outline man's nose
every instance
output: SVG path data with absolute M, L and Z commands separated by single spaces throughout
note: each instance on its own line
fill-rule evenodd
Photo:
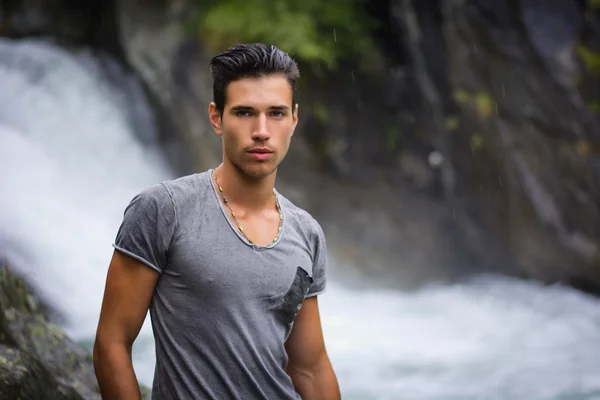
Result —
M 267 116 L 261 113 L 256 120 L 256 124 L 253 131 L 253 139 L 259 141 L 263 141 L 269 139 L 270 135 L 267 124 Z

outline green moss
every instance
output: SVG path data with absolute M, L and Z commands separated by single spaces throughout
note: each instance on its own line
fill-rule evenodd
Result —
M 369 32 L 376 22 L 368 18 L 364 9 L 363 0 L 351 0 L 326 2 L 319 0 L 287 1 L 252 0 L 206 0 L 198 1 L 200 17 L 195 22 L 196 30 L 205 44 L 214 51 L 220 51 L 237 43 L 261 42 L 275 45 L 288 52 L 300 61 L 310 64 L 322 64 L 327 68 L 334 69 L 339 59 L 350 55 L 359 54 L 372 44 Z
M 581 44 L 577 46 L 577 52 L 586 69 L 587 72 L 593 75 L 600 76 L 600 52 L 592 49 L 584 45 Z
M 7 358 L 1 355 L 0 356 L 0 365 L 6 366 L 6 367 L 10 367 L 12 364 L 12 362 Z M 11 351 L 7 349 L 6 351 Z M 6 368 L 8 369 L 10 368 Z
M 483 92 L 477 92 L 474 99 L 475 105 L 477 110 L 480 115 L 486 117 L 490 117 L 494 111 L 495 107 L 495 102 L 491 95 L 487 93 Z
M 49 323 L 38 322 L 34 322 L 29 325 L 29 330 L 33 339 L 37 343 L 42 343 L 45 347 L 45 345 L 50 344 L 53 346 L 58 346 L 64 343 L 64 341 L 66 338 L 65 334 L 51 324 Z
M 593 99 L 595 100 L 591 100 L 586 103 L 587 108 L 596 113 L 600 113 L 600 99 Z
M 27 369 L 23 362 L 23 360 L 19 351 L 15 349 L 4 347 L 0 349 L 4 355 L 4 357 L 0 352 L 0 365 L 3 369 L 14 372 L 18 370 L 22 372 L 27 372 Z
M 600 8 L 600 0 L 588 0 L 588 7 L 593 8 Z
M 6 321 L 11 322 L 15 320 L 17 315 L 17 313 L 15 309 L 13 308 L 9 308 L 4 310 L 3 309 L 4 316 L 6 320 Z
M 17 276 L 10 273 L 7 267 L 5 266 L 0 267 L 0 305 L 4 305 L 5 308 L 11 307 L 22 313 L 30 313 L 36 310 L 37 304 L 30 297 L 29 289 L 24 280 Z
M 459 122 L 459 118 L 455 116 L 450 116 L 445 119 L 445 126 L 447 131 L 455 131 L 457 128 L 458 130 Z
M 453 96 L 456 101 L 460 103 L 468 103 L 471 101 L 472 97 L 471 93 L 464 89 L 458 88 L 453 91 Z
M 327 123 L 330 119 L 330 115 L 328 107 L 324 104 L 320 102 L 317 102 L 313 104 L 313 112 L 316 118 L 322 123 Z
M 471 151 L 474 153 L 478 151 L 483 147 L 484 143 L 484 139 L 482 135 L 478 133 L 476 133 L 470 136 L 470 143 Z
M 493 97 L 490 93 L 483 91 L 472 92 L 462 88 L 454 89 L 453 95 L 454 99 L 459 103 L 471 105 L 482 118 L 490 118 L 495 111 L 496 103 Z
M 73 393 L 88 394 L 95 393 L 92 356 L 76 346 L 58 326 L 48 322 L 35 297 L 29 290 L 24 280 L 7 269 L 0 267 L 0 377 L 5 370 L 4 377 L 20 385 L 25 384 L 27 390 L 31 390 L 32 396 L 26 395 L 23 398 L 64 398 L 57 393 Z M 43 396 L 37 395 L 38 391 L 49 391 Z M 0 382 L 0 398 L 4 394 Z M 11 394 L 9 398 L 21 398 Z M 60 383 L 59 388 L 55 381 L 55 377 Z M 90 381 L 90 388 L 84 385 Z

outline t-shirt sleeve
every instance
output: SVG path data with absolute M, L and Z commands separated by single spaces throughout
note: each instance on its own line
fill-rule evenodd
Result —
M 113 246 L 117 250 L 129 256 L 162 273 L 167 264 L 167 256 L 176 228 L 177 219 L 173 200 L 164 184 L 157 184 L 137 194 L 130 202 L 125 209 L 122 221 L 117 233 Z
M 323 293 L 326 291 L 328 263 L 326 239 L 323 231 L 320 225 L 315 220 L 316 229 L 313 265 L 313 281 L 306 297 L 312 297 Z

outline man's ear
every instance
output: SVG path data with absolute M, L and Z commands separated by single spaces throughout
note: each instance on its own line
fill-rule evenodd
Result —
M 297 103 L 294 107 L 292 115 L 293 115 L 293 122 L 291 134 L 293 135 L 296 127 L 298 123 L 298 111 L 299 107 Z
M 222 121 L 221 114 L 218 109 L 215 103 L 211 102 L 208 107 L 208 113 L 210 122 L 216 134 L 220 136 L 222 135 Z

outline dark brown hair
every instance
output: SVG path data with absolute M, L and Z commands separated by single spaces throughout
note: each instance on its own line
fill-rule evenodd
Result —
M 212 58 L 209 68 L 213 79 L 213 100 L 222 116 L 226 100 L 225 95 L 228 84 L 234 81 L 246 78 L 252 78 L 278 74 L 284 75 L 290 84 L 292 92 L 292 106 L 296 105 L 296 82 L 300 75 L 297 63 L 286 53 L 274 46 L 260 43 L 239 44 Z

